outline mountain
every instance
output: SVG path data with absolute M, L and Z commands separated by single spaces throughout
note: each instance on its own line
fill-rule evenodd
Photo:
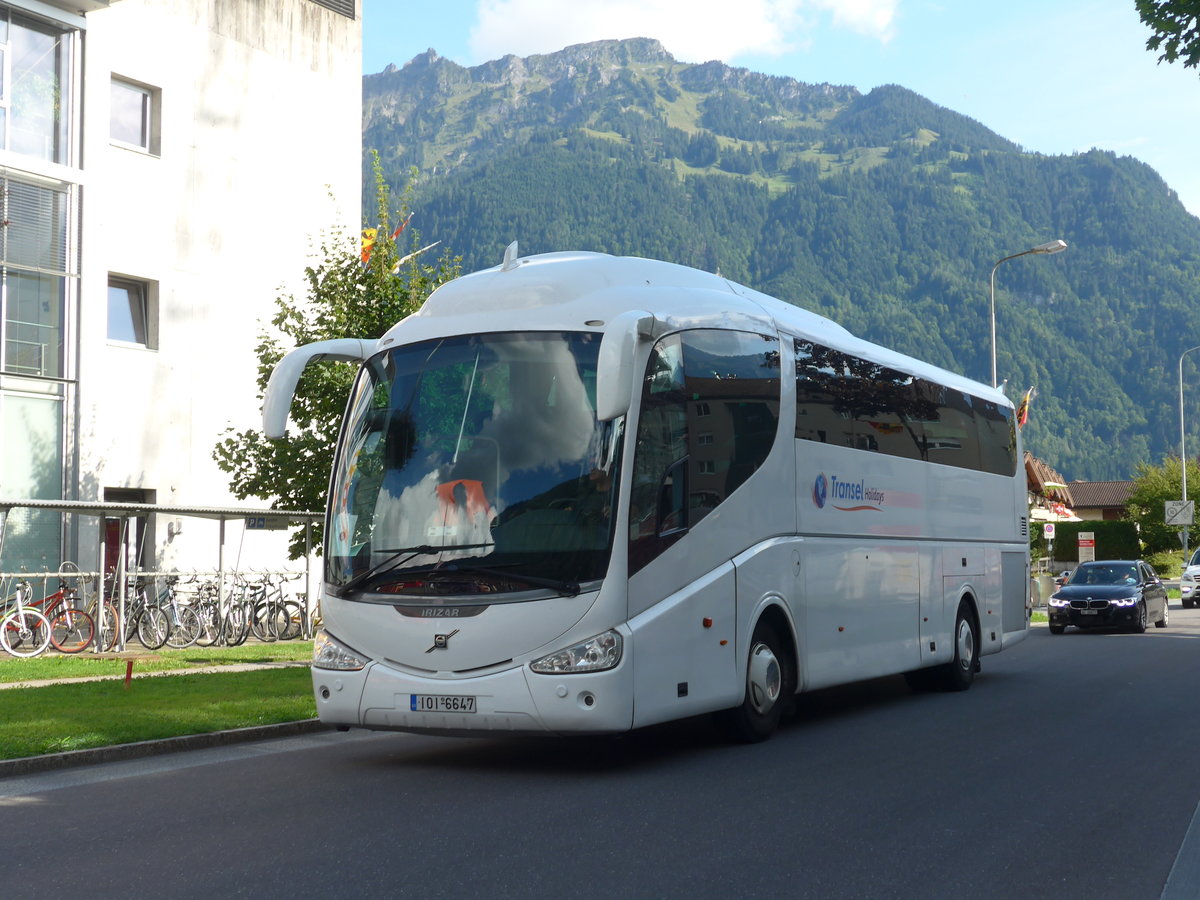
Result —
M 498 264 L 506 244 L 519 239 L 522 254 L 577 249 L 659 258 L 709 270 L 828 316 L 862 336 L 986 382 L 990 380 L 989 275 L 999 259 L 1055 238 L 1069 242 L 1065 254 L 1016 258 L 996 269 L 997 369 L 1011 396 L 1038 387 L 1025 437 L 1028 448 L 1070 479 L 1106 480 L 1130 478 L 1138 464 L 1179 452 L 1177 362 L 1183 349 L 1200 343 L 1200 223 L 1152 169 L 1134 159 L 1096 150 L 1064 157 L 1029 153 L 980 124 L 894 84 L 863 94 L 852 87 L 808 83 L 711 62 L 690 65 L 673 59 L 656 40 L 633 39 L 578 45 L 547 55 L 505 58 L 468 69 L 429 52 L 363 80 L 364 149 L 378 151 L 391 185 L 400 189 L 414 166 L 420 171 L 412 202 L 421 234 L 462 255 L 465 272 Z M 1189 365 L 1195 396 L 1200 403 L 1200 379 Z

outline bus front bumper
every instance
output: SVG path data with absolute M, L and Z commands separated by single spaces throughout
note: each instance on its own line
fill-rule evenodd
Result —
M 633 718 L 632 667 L 626 656 L 616 668 L 600 672 L 541 676 L 523 665 L 471 677 L 436 677 L 416 675 L 376 660 L 360 670 L 335 670 L 312 667 L 313 688 L 320 721 L 334 726 L 453 735 L 468 735 L 490 732 L 517 734 L 617 733 L 631 729 Z

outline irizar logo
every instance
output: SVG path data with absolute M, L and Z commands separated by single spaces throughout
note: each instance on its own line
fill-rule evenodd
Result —
M 813 488 L 813 502 L 819 508 L 823 508 L 828 499 L 833 508 L 843 511 L 881 511 L 885 501 L 885 492 L 873 487 L 868 487 L 863 479 L 847 480 L 834 475 L 828 477 L 822 472 L 816 478 Z

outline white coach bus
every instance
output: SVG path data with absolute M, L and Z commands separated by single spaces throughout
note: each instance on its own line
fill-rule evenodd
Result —
M 1027 636 L 1029 568 L 1025 479 L 1013 405 L 1000 391 L 857 338 L 825 318 L 713 275 L 661 261 L 561 252 L 518 259 L 514 243 L 502 265 L 446 283 L 380 339 L 326 341 L 299 347 L 272 374 L 263 408 L 266 434 L 281 436 L 299 373 L 314 358 L 362 361 L 342 426 L 331 479 L 324 545 L 323 628 L 315 644 L 312 677 L 320 719 L 335 726 L 437 733 L 613 733 L 712 711 L 742 740 L 766 739 L 795 693 L 900 672 L 916 683 L 966 690 L 981 660 Z

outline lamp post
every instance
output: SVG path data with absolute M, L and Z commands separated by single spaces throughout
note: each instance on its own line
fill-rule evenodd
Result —
M 996 343 L 995 288 L 995 273 L 1000 264 L 1006 261 L 1030 254 L 1052 254 L 1061 252 L 1067 249 L 1067 245 L 1065 241 L 1057 239 L 1000 259 L 992 268 L 990 279 L 990 310 L 991 332 L 991 372 L 992 386 L 997 388 Z
M 1186 450 L 1185 439 L 1183 376 L 1183 363 L 1185 356 L 1189 353 L 1200 349 L 1200 344 L 1184 350 L 1180 355 L 1178 364 L 1179 382 L 1180 440 L 1181 464 L 1181 501 L 1186 504 L 1187 498 Z M 1188 527 L 1185 523 L 1182 534 L 1185 556 L 1188 548 Z

